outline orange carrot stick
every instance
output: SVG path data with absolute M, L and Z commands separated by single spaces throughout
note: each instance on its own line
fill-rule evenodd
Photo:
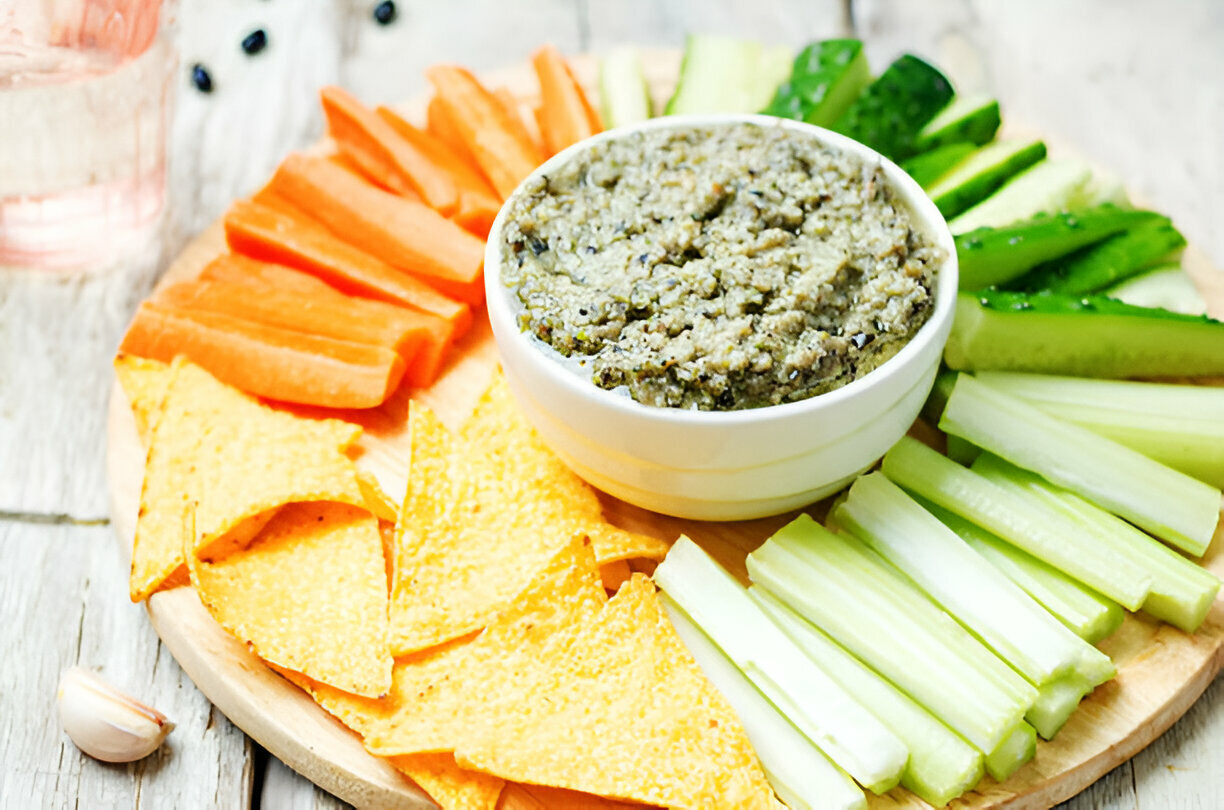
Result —
M 214 278 L 201 278 L 160 287 L 152 299 L 154 304 L 172 309 L 223 314 L 276 327 L 358 343 L 381 346 L 395 350 L 409 365 L 419 349 L 430 337 L 430 331 L 406 310 L 391 304 L 371 300 L 350 298 L 327 287 L 327 293 L 309 294 L 304 291 Z
M 459 336 L 454 323 L 426 313 L 375 300 L 352 298 L 309 273 L 272 263 L 258 261 L 236 254 L 223 254 L 205 267 L 199 278 L 203 279 L 246 284 L 254 287 L 278 289 L 316 298 L 328 298 L 340 306 L 356 304 L 378 304 L 398 310 L 398 317 L 427 331 L 427 337 L 417 349 L 404 374 L 404 383 L 414 386 L 428 386 L 434 381 L 455 339 Z
M 522 180 L 544 160 L 544 155 L 538 146 L 522 136 L 521 117 L 517 123 L 492 94 L 479 83 L 469 71 L 454 65 L 437 65 L 426 70 L 426 77 L 434 86 L 441 107 L 453 121 L 460 137 L 485 175 L 504 199 Z
M 422 198 L 425 203 L 445 216 L 452 216 L 458 206 L 458 190 L 453 175 L 436 165 L 429 155 L 401 136 L 385 121 L 351 95 L 337 87 L 326 87 L 321 92 L 322 107 L 327 118 L 329 132 L 343 153 L 380 185 L 400 194 L 410 191 Z
M 427 155 L 434 164 L 449 172 L 457 185 L 459 197 L 458 208 L 451 218 L 461 226 L 482 238 L 486 237 L 502 201 L 482 174 L 460 153 L 431 133 L 417 128 L 389 108 L 380 105 L 375 112 L 403 138 Z
M 447 297 L 424 282 L 349 244 L 314 222 L 256 202 L 238 201 L 232 205 L 225 218 L 226 237 L 232 250 L 262 260 L 290 266 L 311 274 L 346 294 L 387 301 L 436 316 L 450 324 L 456 338 L 466 332 L 472 322 L 472 313 L 468 305 Z M 289 210 L 297 211 L 296 207 L 284 200 Z M 280 196 L 268 191 L 270 196 L 283 200 Z
M 532 63 L 538 77 L 541 89 L 542 105 L 540 124 L 544 142 L 551 155 L 602 130 L 597 116 L 559 51 L 553 45 L 544 45 L 533 54 Z
M 435 95 L 427 105 L 427 131 L 462 157 L 467 164 L 483 177 L 485 176 L 461 135 L 458 125 L 451 116 L 439 98 Z
M 516 125 L 520 136 L 535 145 L 543 153 L 546 149 L 540 131 L 530 116 L 524 115 L 519 101 L 508 88 L 502 86 L 495 88 L 491 91 L 493 95 L 506 111 L 510 118 Z
M 311 335 L 208 312 L 192 312 L 142 303 L 123 341 L 121 351 L 167 362 L 181 353 L 224 382 L 259 396 L 289 402 L 339 408 L 366 408 L 378 406 L 387 399 L 401 381 L 406 366 L 400 355 L 390 349 Z

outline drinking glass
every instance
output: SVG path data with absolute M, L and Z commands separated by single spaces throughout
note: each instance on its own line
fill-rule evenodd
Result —
M 168 31 L 169 9 L 159 0 L 0 0 L 0 268 L 58 271 L 108 268 L 155 236 L 165 196 L 166 136 L 175 59 Z

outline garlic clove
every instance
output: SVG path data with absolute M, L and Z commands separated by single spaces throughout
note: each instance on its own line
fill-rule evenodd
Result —
M 154 752 L 174 726 L 163 714 L 121 692 L 89 670 L 75 667 L 65 671 L 61 677 L 57 694 L 58 712 L 63 729 L 78 748 L 90 756 L 106 762 L 131 762 Z

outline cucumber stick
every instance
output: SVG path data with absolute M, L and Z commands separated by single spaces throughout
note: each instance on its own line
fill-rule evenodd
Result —
M 978 378 L 992 387 L 1025 400 L 1052 416 L 1074 423 L 1127 446 L 1151 458 L 1216 487 L 1224 487 L 1224 388 L 1085 378 L 984 371 L 977 374 Z
M 1202 315 L 1207 313 L 1207 302 L 1186 272 L 1176 263 L 1153 268 L 1101 291 L 1102 295 L 1136 306 L 1158 308 L 1189 315 Z
M 833 534 L 802 514 L 748 556 L 747 565 L 753 582 L 764 587 L 982 751 L 992 751 L 1014 731 L 1037 696 L 1035 689 L 900 575 L 861 544 Z
M 959 287 L 963 290 L 979 290 L 1006 283 L 1023 275 L 1033 268 L 1138 225 L 1162 221 L 1163 217 L 1153 212 L 1122 209 L 1110 204 L 1104 204 L 1096 207 L 1051 215 L 1043 214 L 1000 227 L 979 229 L 955 236 L 959 268 Z
M 1185 246 L 1186 240 L 1165 217 L 1153 221 L 1140 223 L 1099 243 L 1083 249 L 1062 259 L 1036 269 L 1020 279 L 1017 286 L 1030 290 L 1048 289 L 1056 293 L 1079 295 L 1098 292 L 1114 284 L 1136 275 L 1141 271 L 1165 260 Z
M 756 585 L 749 588 L 749 594 L 786 634 L 814 661 L 905 742 L 911 753 L 901 785 L 934 806 L 942 806 L 976 785 L 983 773 L 983 755 L 958 735 L 890 683 L 843 649 L 817 628 L 805 620 L 768 591 Z
M 1045 157 L 1047 147 L 1040 141 L 1008 140 L 990 144 L 977 150 L 942 176 L 926 190 L 945 218 L 952 218 L 989 196 L 1015 174 Z
M 954 462 L 911 437 L 903 437 L 884 457 L 882 468 L 885 476 L 909 492 L 917 494 L 1015 545 L 1131 610 L 1138 610 L 1148 596 L 1152 583 L 1152 576 L 1135 562 L 1123 559 L 1077 532 L 1072 521 L 1053 515 L 1033 516 L 1030 505 L 976 473 Z
M 1043 213 L 1054 213 L 1068 209 L 1092 177 L 1092 168 L 1079 161 L 1046 159 L 1017 174 L 995 193 L 949 222 L 949 227 L 953 234 L 960 234 L 982 227 L 999 227 Z
M 1116 673 L 1108 658 L 1067 629 L 1029 596 L 881 473 L 872 473 L 855 480 L 847 496 L 833 509 L 830 520 L 859 538 L 914 581 L 916 585 L 1040 690 L 1037 702 L 1026 718 L 1044 738 L 1052 738 L 1083 695 Z M 1068 683 L 1077 694 L 1069 701 Z
M 909 754 L 905 744 L 815 664 L 751 601 L 743 587 L 692 541 L 682 535 L 653 574 L 654 582 L 691 618 L 769 700 L 812 742 L 863 786 L 878 794 L 898 785 Z
M 769 106 L 764 109 L 763 113 L 801 120 L 820 126 L 828 127 L 841 116 L 871 79 L 865 51 L 861 42 L 854 39 L 832 39 L 812 43 L 805 47 L 794 60 L 789 78 L 779 86 Z
M 1095 592 L 1053 567 L 955 514 L 920 497 L 915 499 L 977 552 L 1023 589 L 1065 625 L 1087 642 L 1093 644 L 1109 636 L 1121 626 L 1125 615 L 1120 605 Z
M 639 56 L 635 48 L 621 47 L 611 51 L 599 61 L 599 75 L 600 109 L 604 125 L 608 128 L 621 127 L 648 119 L 652 114 L 650 92 L 643 73 Z
M 784 46 L 764 47 L 759 42 L 715 35 L 690 34 L 687 38 L 676 88 L 665 109 L 665 114 L 756 112 L 768 104 L 776 89 L 785 77 L 790 65 L 790 50 Z
M 1193 555 L 1201 556 L 1209 545 L 1220 517 L 1221 491 L 1153 460 L 1131 449 L 1071 423 L 1052 417 L 1026 402 L 998 391 L 968 375 L 959 375 L 939 423 L 941 430 L 964 437 L 978 446 L 1071 491 L 1132 522 Z
M 905 54 L 894 61 L 875 81 L 868 85 L 850 106 L 834 123 L 831 128 L 872 148 L 894 161 L 904 160 L 920 151 L 916 144 L 920 131 L 953 97 L 952 85 L 940 71 L 916 56 Z
M 738 716 L 775 792 L 793 810 L 804 808 L 811 810 L 867 810 L 866 797 L 854 781 L 805 738 L 752 684 L 705 634 L 671 599 L 664 595 L 661 601 L 676 632 L 705 675 L 724 697 Z
M 918 150 L 924 151 L 955 142 L 967 141 L 980 146 L 993 140 L 1001 122 L 999 103 L 984 93 L 968 96 L 957 96 L 931 119 L 918 134 L 915 145 Z
M 959 293 L 953 327 L 945 348 L 944 361 L 951 369 L 972 371 L 989 369 L 1099 377 L 1211 376 L 1224 374 L 1224 322 L 1129 305 L 1100 296 L 1080 297 L 989 290 Z
M 966 141 L 947 144 L 919 154 L 902 162 L 899 166 L 925 189 L 937 181 L 956 165 L 975 151 L 977 147 L 971 142 Z

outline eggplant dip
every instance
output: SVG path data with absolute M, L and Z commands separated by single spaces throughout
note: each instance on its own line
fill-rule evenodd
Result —
M 624 390 L 638 402 L 653 406 L 707 410 L 749 409 L 800 400 L 844 386 L 894 356 L 928 319 L 934 306 L 934 276 L 941 252 L 914 227 L 909 210 L 895 198 L 879 166 L 821 145 L 806 135 L 781 127 L 738 122 L 710 126 L 652 129 L 598 143 L 520 191 L 507 212 L 502 245 L 503 281 L 520 303 L 518 325 L 582 368 L 599 387 Z

